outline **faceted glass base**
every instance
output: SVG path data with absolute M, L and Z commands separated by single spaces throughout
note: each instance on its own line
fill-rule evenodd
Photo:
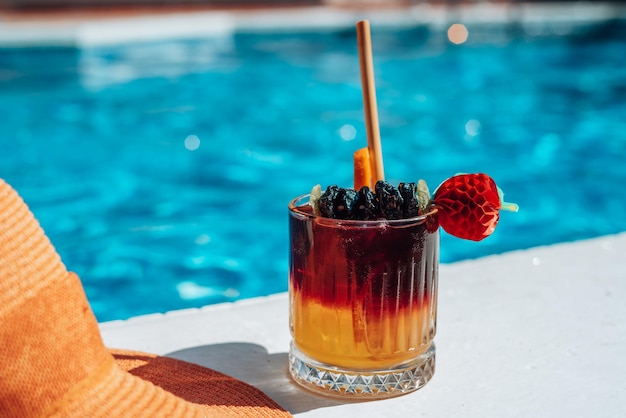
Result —
M 344 370 L 317 362 L 309 358 L 296 348 L 292 341 L 289 357 L 289 366 L 290 374 L 297 383 L 306 388 L 321 394 L 333 396 L 367 399 L 374 399 L 398 396 L 417 390 L 426 384 L 433 376 L 435 369 L 435 348 L 434 343 L 423 353 L 415 359 L 388 370 Z

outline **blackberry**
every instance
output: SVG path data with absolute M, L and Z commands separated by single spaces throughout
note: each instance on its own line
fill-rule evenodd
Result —
M 368 186 L 363 186 L 358 192 L 351 188 L 341 188 L 336 185 L 330 185 L 315 201 L 316 209 L 322 217 L 347 220 L 374 220 L 382 218 L 391 220 L 411 218 L 420 215 L 420 184 L 412 183 L 399 183 L 398 188 L 385 181 L 378 181 L 375 185 L 375 191 L 370 190 Z
M 409 218 L 418 216 L 419 212 L 419 204 L 416 192 L 416 184 L 412 182 L 408 183 L 404 183 L 400 182 L 398 186 L 398 190 L 403 199 L 402 210 L 403 214 L 403 218 Z
M 404 201 L 398 189 L 393 186 L 388 182 L 380 180 L 375 185 L 375 192 L 381 217 L 391 220 L 396 219 L 401 219 L 403 215 L 403 203 Z
M 350 189 L 340 188 L 337 193 L 333 201 L 335 218 L 340 219 L 354 219 L 355 211 L 354 211 L 356 204 L 358 194 L 354 189 Z
M 335 185 L 330 185 L 320 197 L 317 202 L 317 206 L 321 216 L 328 218 L 335 218 L 335 209 L 334 205 L 335 199 L 339 191 L 339 187 Z
M 363 186 L 357 193 L 357 199 L 355 207 L 355 219 L 364 220 L 374 220 L 378 218 L 377 202 L 374 193 L 367 186 Z

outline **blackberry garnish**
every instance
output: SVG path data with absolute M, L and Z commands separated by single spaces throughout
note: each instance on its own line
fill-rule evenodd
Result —
M 378 203 L 378 207 L 380 211 L 380 215 L 385 218 L 390 220 L 397 219 L 401 219 L 403 214 L 403 199 L 398 190 L 388 182 L 380 180 L 375 185 L 375 189 L 376 199 Z
M 328 218 L 335 218 L 335 213 L 334 202 L 339 190 L 339 187 L 335 185 L 330 185 L 320 197 L 317 201 L 317 206 L 321 216 Z
M 419 212 L 419 204 L 416 192 L 416 184 L 412 182 L 408 183 L 399 183 L 398 188 L 399 192 L 403 199 L 402 210 L 403 214 L 403 218 L 409 218 L 418 216 Z
M 340 188 L 337 193 L 333 201 L 334 207 L 335 218 L 340 219 L 354 219 L 355 213 L 354 209 L 356 205 L 358 194 L 354 189 L 350 189 Z
M 355 207 L 355 219 L 364 220 L 374 220 L 378 218 L 378 212 L 377 208 L 376 199 L 373 192 L 366 186 L 364 186 L 358 191 L 358 195 Z

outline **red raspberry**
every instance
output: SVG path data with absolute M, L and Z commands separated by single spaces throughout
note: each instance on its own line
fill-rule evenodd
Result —
M 501 199 L 501 193 L 492 178 L 485 174 L 478 174 L 464 174 L 453 176 L 442 183 L 435 192 L 433 200 L 438 210 L 439 222 L 442 228 L 451 235 L 465 239 L 479 241 L 490 235 L 495 230 L 499 217 L 499 209 L 517 210 L 517 205 L 504 204 Z

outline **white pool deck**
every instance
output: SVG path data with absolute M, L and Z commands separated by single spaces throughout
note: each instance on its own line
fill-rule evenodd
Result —
M 291 381 L 287 373 L 287 354 L 290 338 L 288 326 L 288 299 L 286 294 L 129 319 L 100 324 L 104 340 L 108 346 L 146 351 L 190 361 L 227 373 L 259 388 L 297 417 L 532 417 L 536 418 L 587 417 L 626 417 L 626 233 L 612 236 L 519 251 L 440 266 L 436 374 L 422 390 L 398 398 L 369 402 L 343 402 L 312 395 Z

